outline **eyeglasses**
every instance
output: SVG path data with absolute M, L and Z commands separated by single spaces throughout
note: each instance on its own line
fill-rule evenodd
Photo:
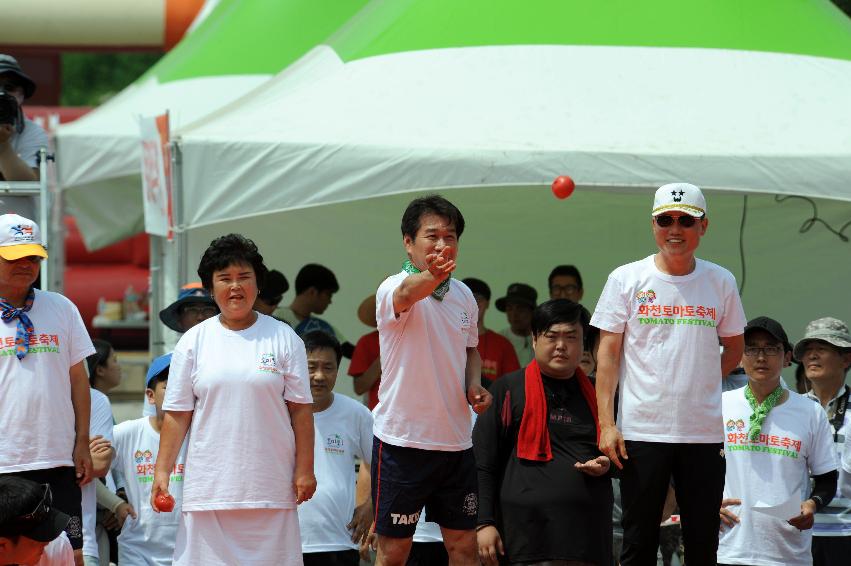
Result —
M 744 350 L 744 355 L 748 357 L 757 357 L 761 354 L 767 357 L 772 357 L 780 355 L 785 349 L 781 346 L 753 347 L 747 346 Z
M 216 315 L 218 313 L 218 309 L 216 307 L 208 306 L 187 306 L 182 309 L 181 314 L 186 314 L 195 317 L 200 316 L 204 316 L 205 318 L 209 318 Z
M 22 521 L 41 521 L 50 511 L 52 504 L 52 493 L 49 484 L 43 484 L 44 492 L 42 499 L 35 509 L 31 513 L 18 517 L 17 520 Z
M 701 221 L 703 217 L 697 218 L 687 214 L 677 217 L 665 214 L 661 214 L 653 218 L 658 226 L 664 228 L 672 226 L 677 221 L 681 227 L 690 228 L 700 219 Z
M 574 293 L 578 291 L 579 287 L 573 284 L 559 285 L 555 284 L 550 287 L 551 293 L 560 292 L 570 293 Z

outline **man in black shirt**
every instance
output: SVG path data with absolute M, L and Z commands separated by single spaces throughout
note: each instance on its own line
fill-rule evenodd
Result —
M 593 385 L 578 366 L 582 354 L 584 333 L 588 327 L 588 313 L 579 305 L 566 299 L 555 299 L 538 306 L 533 313 L 532 326 L 534 358 L 526 368 L 506 375 L 492 385 L 493 404 L 478 420 L 473 431 L 473 443 L 478 468 L 479 504 L 477 535 L 480 559 L 488 566 L 502 563 L 530 565 L 543 563 L 574 566 L 610 565 L 612 537 L 612 490 L 609 475 L 610 462 L 597 448 L 599 429 Z

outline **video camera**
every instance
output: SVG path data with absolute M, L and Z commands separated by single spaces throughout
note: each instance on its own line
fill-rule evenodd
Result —
M 0 89 L 0 124 L 9 124 L 13 126 L 19 134 L 22 132 L 24 124 L 23 113 L 15 97 Z

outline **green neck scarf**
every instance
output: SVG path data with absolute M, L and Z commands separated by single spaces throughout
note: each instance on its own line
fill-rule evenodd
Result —
M 744 393 L 746 398 L 753 412 L 749 419 L 750 426 L 749 429 L 749 438 L 752 442 L 758 439 L 761 431 L 762 426 L 769 413 L 776 405 L 783 393 L 783 389 L 780 385 L 765 398 L 762 403 L 757 403 L 756 399 L 749 385 L 746 385 Z
M 434 292 L 430 295 L 437 300 L 442 301 L 449 290 L 451 276 L 438 285 Z M 421 273 L 421 270 L 416 267 L 409 259 L 406 259 L 403 265 L 403 270 L 410 274 L 414 274 Z

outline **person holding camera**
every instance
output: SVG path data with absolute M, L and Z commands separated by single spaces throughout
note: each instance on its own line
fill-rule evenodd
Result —
M 39 149 L 48 147 L 47 134 L 43 128 L 25 117 L 21 107 L 25 99 L 31 98 L 36 89 L 36 84 L 29 76 L 25 74 L 16 59 L 6 54 L 0 54 L 0 180 L 11 181 L 39 181 L 38 158 Z M 2 213 L 14 212 L 29 218 L 34 217 L 30 198 L 24 197 L 4 198 Z

